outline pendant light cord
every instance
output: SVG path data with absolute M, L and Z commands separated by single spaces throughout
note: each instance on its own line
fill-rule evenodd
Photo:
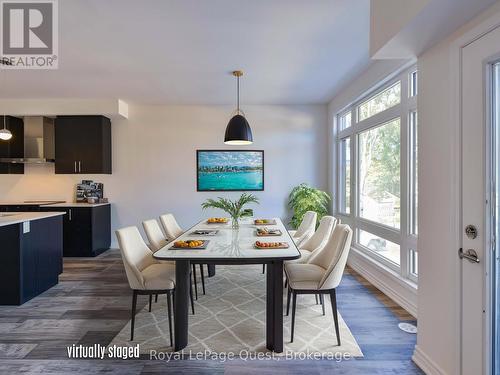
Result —
M 239 102 L 240 104 L 240 99 L 239 97 L 240 93 L 239 84 L 240 78 L 241 77 L 237 76 L 237 112 L 239 115 L 240 111 L 240 107 Z

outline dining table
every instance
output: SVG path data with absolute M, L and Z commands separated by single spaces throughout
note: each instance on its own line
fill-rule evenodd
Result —
M 243 218 L 239 223 L 239 228 L 234 229 L 229 219 L 226 223 L 210 223 L 206 220 L 201 221 L 156 252 L 154 258 L 164 261 L 175 261 L 176 270 L 174 300 L 174 351 L 180 351 L 188 345 L 188 323 L 190 276 L 191 262 L 212 265 L 247 265 L 262 264 L 266 265 L 266 346 L 268 350 L 279 353 L 283 352 L 283 267 L 285 261 L 300 258 L 301 254 L 281 219 L 276 217 L 265 219 L 264 223 L 253 218 Z M 173 249 L 175 242 L 196 240 L 209 241 L 201 248 L 191 248 Z M 265 242 L 279 242 L 287 244 L 288 248 L 257 248 L 256 241 Z M 265 228 L 269 230 L 278 230 L 279 235 L 264 237 L 257 236 L 257 228 Z

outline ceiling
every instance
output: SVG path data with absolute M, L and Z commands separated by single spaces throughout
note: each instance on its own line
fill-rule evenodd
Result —
M 59 70 L 18 70 L 0 71 L 0 98 L 118 98 L 132 102 L 158 104 L 231 104 L 235 102 L 236 84 L 230 72 L 235 69 L 243 69 L 245 73 L 241 82 L 241 104 L 295 104 L 326 103 L 348 82 L 369 65 L 369 0 L 142 0 L 65 0 L 59 2 Z

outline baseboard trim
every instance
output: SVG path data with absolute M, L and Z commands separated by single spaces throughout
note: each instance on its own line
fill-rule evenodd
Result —
M 418 345 L 416 345 L 412 358 L 413 362 L 427 375 L 446 375 L 446 373 L 426 354 L 420 349 Z
M 391 270 L 382 265 L 375 264 L 373 259 L 366 259 L 368 257 L 353 247 L 349 256 L 348 263 L 350 267 L 364 277 L 368 281 L 380 290 L 414 317 L 417 318 L 417 288 L 397 275 Z

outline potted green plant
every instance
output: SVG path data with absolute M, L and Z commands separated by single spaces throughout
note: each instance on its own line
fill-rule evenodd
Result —
M 329 208 L 330 196 L 325 192 L 315 188 L 311 187 L 304 183 L 303 183 L 293 188 L 289 196 L 289 200 L 288 204 L 290 209 L 294 212 L 290 223 L 296 230 L 302 221 L 304 214 L 308 211 L 313 211 L 317 213 L 318 217 L 318 221 L 329 212 Z
M 243 193 L 238 200 L 232 201 L 226 198 L 219 197 L 215 200 L 216 199 L 208 199 L 201 205 L 203 209 L 213 208 L 217 208 L 222 210 L 230 216 L 232 220 L 232 225 L 233 229 L 239 229 L 239 220 L 244 217 L 251 216 L 251 210 L 244 209 L 244 206 L 251 203 L 260 203 L 257 197 L 251 194 Z

